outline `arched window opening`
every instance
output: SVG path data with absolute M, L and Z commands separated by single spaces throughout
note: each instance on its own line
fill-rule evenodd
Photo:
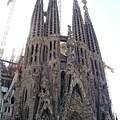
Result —
M 31 57 L 30 63 L 32 63 L 33 59 L 33 57 Z
M 56 55 L 54 51 L 54 59 L 56 59 Z
M 99 76 L 99 73 L 96 69 L 96 75 Z
M 84 59 L 82 59 L 82 65 L 84 65 Z
M 102 119 L 100 120 L 105 120 L 105 113 L 102 113 Z
M 24 101 L 26 102 L 27 98 L 27 88 L 25 92 L 25 97 Z
M 78 113 L 75 112 L 70 116 L 69 120 L 82 120 L 81 117 L 79 117 Z
M 65 90 L 65 72 L 63 70 L 61 73 L 61 94 L 60 92 L 61 98 L 62 98 L 64 94 Z
M 80 88 L 78 84 L 76 84 L 74 88 L 73 86 L 73 89 L 72 94 L 78 93 L 81 99 L 81 102 L 83 102 L 83 100 Z
M 110 105 L 109 109 L 109 113 L 112 119 L 112 110 Z
M 68 86 L 68 93 L 70 89 L 71 80 L 71 76 L 72 77 L 70 73 L 68 76 L 69 85 Z
M 34 45 L 32 45 L 31 56 L 33 54 L 34 50 Z
M 78 62 L 80 63 L 79 51 L 78 48 L 76 49 L 77 53 Z
M 20 120 L 20 118 L 21 117 L 17 116 L 16 115 L 15 120 Z
M 40 46 L 40 53 L 39 58 L 39 62 L 41 62 L 41 54 L 42 46 Z
M 103 97 L 102 95 L 102 99 L 103 105 L 105 102 L 104 95 Z
M 5 105 L 5 109 L 4 112 L 8 111 L 7 110 L 7 107 Z
M 95 80 L 94 79 L 94 84 L 95 88 L 97 88 L 97 84 Z
M 29 116 L 29 107 L 27 107 L 26 110 L 26 117 L 28 120 Z
M 49 59 L 50 61 L 52 57 L 52 53 L 50 53 Z
M 22 100 L 23 105 L 26 101 L 27 99 L 27 91 L 26 87 L 23 91 Z
M 96 60 L 94 61 L 96 70 L 98 70 L 97 61 Z
M 99 63 L 100 73 L 102 71 L 100 61 Z
M 26 57 L 26 62 L 25 67 L 27 65 L 29 54 L 29 47 L 27 48 Z
M 43 62 L 45 59 L 45 46 L 43 46 Z
M 11 99 L 11 104 L 14 104 L 14 95 Z
M 85 49 L 85 59 L 87 59 L 87 51 Z
M 35 63 L 37 60 L 37 56 L 35 56 Z
M 47 61 L 48 49 L 47 45 L 46 47 L 45 54 L 45 61 Z
M 37 53 L 38 51 L 38 45 L 37 43 L 35 52 Z
M 44 110 L 42 116 L 41 115 L 41 120 L 50 120 L 50 114 L 49 109 L 45 109 L 47 110 Z
M 91 66 L 93 75 L 95 75 L 94 66 L 92 58 L 91 60 Z
M 52 49 L 52 42 L 50 42 L 50 52 Z
M 104 83 L 103 88 L 104 91 L 106 87 Z
M 10 107 L 8 107 L 8 114 L 10 111 Z
M 56 49 L 56 41 L 54 41 L 54 49 Z
M 83 56 L 83 49 L 81 47 L 80 51 L 82 58 Z

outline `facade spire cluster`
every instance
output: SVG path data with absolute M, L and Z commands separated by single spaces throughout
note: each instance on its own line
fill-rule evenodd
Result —
M 47 12 L 44 11 L 43 6 L 43 0 L 37 0 L 32 16 L 30 32 L 26 46 L 25 54 L 24 59 L 24 66 L 21 71 L 20 75 L 18 76 L 19 82 L 16 82 L 14 86 L 15 88 L 15 92 L 14 96 L 15 100 L 13 105 L 14 109 L 13 113 L 9 119 L 16 120 L 107 120 L 115 120 L 111 108 L 111 102 L 108 91 L 107 84 L 104 71 L 103 64 L 97 39 L 93 26 L 88 13 L 87 5 L 87 1 L 83 0 L 85 13 L 85 18 L 83 21 L 80 8 L 77 0 L 73 0 L 72 28 L 69 24 L 68 29 L 68 35 L 64 36 L 60 35 L 59 21 L 59 17 L 57 4 L 57 0 L 49 0 Z M 62 42 L 64 42 L 64 54 L 61 53 L 60 48 Z M 8 120 L 8 117 L 5 117 L 5 120 Z

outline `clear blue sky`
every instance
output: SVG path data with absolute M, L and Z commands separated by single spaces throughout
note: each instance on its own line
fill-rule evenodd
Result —
M 120 69 L 119 71 L 120 63 L 120 52 L 119 54 L 120 48 L 120 1 L 118 0 L 87 0 L 88 2 L 88 8 L 93 25 L 95 29 L 99 44 L 103 60 L 105 63 L 114 68 L 115 72 L 114 74 L 109 71 L 111 70 L 107 70 L 107 74 L 109 81 L 110 88 L 114 110 L 118 115 L 119 120 L 120 118 L 120 93 L 119 95 L 120 89 Z M 27 39 L 29 31 L 30 23 L 31 18 L 34 7 L 36 0 L 16 0 L 16 5 L 14 11 L 13 16 L 10 27 L 9 32 L 7 39 L 7 42 L 5 50 L 6 51 L 4 55 L 5 58 L 9 58 L 11 56 L 12 52 L 12 48 L 16 47 L 16 54 L 19 53 L 22 46 L 22 43 L 25 43 Z M 62 0 L 62 24 L 61 22 L 62 28 L 62 34 L 66 35 L 67 33 L 67 25 L 72 23 L 72 6 L 73 0 Z M 0 0 L 0 39 L 2 40 L 3 33 L 5 28 L 10 7 L 10 6 L 6 7 L 7 0 Z M 78 0 L 79 3 L 83 14 L 83 12 L 82 7 L 83 9 L 83 3 L 82 5 L 81 0 Z M 45 2 L 45 9 L 48 3 L 48 0 L 44 0 Z

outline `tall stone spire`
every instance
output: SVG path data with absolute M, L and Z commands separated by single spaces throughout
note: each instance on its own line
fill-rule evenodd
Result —
M 37 0 L 35 6 L 32 17 L 31 21 L 31 25 L 30 29 L 29 38 L 32 38 L 38 36 L 43 36 L 44 34 L 44 22 L 43 7 L 43 0 Z
M 48 35 L 54 34 L 59 35 L 60 33 L 59 18 L 58 9 L 57 4 L 57 0 L 49 0 L 48 11 L 47 9 L 46 23 L 46 36 L 50 36 Z
M 86 6 L 87 2 L 86 0 L 81 1 L 84 3 L 84 7 L 83 7 L 85 11 L 84 13 L 85 21 L 86 34 L 88 46 L 89 50 L 95 53 L 100 54 L 100 51 L 97 39 L 94 28 L 93 27 L 90 17 L 88 11 L 87 4 Z
M 76 41 L 81 41 L 85 42 L 85 34 L 84 30 L 83 21 L 81 13 L 80 8 L 78 4 L 78 1 L 77 0 L 73 0 L 73 16 L 72 21 L 73 33 Z

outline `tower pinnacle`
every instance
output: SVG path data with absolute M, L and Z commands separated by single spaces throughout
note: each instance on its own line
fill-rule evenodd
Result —
M 29 38 L 32 38 L 38 36 L 43 36 L 44 34 L 44 22 L 43 7 L 43 0 L 37 0 L 35 6 L 32 17 L 31 22 L 31 26 L 30 31 Z
M 85 25 L 86 31 L 87 41 L 89 49 L 90 50 L 93 52 L 98 53 L 96 54 L 100 54 L 99 46 L 98 43 L 94 28 L 93 27 L 92 22 L 89 15 L 87 5 L 86 6 L 87 2 L 86 0 L 82 0 L 83 4 L 84 2 L 84 7 L 83 8 L 85 11 L 84 15 L 85 19 Z
M 59 23 L 58 6 L 57 8 L 57 0 L 49 0 L 49 3 L 47 11 L 46 22 L 46 36 L 48 36 L 52 34 L 60 35 L 58 34 L 60 34 Z
M 77 0 L 73 0 L 73 11 L 72 24 L 72 28 L 73 34 L 75 38 L 75 40 L 80 42 L 81 40 L 81 42 L 85 42 L 85 34 L 84 30 L 83 21 L 80 8 Z

